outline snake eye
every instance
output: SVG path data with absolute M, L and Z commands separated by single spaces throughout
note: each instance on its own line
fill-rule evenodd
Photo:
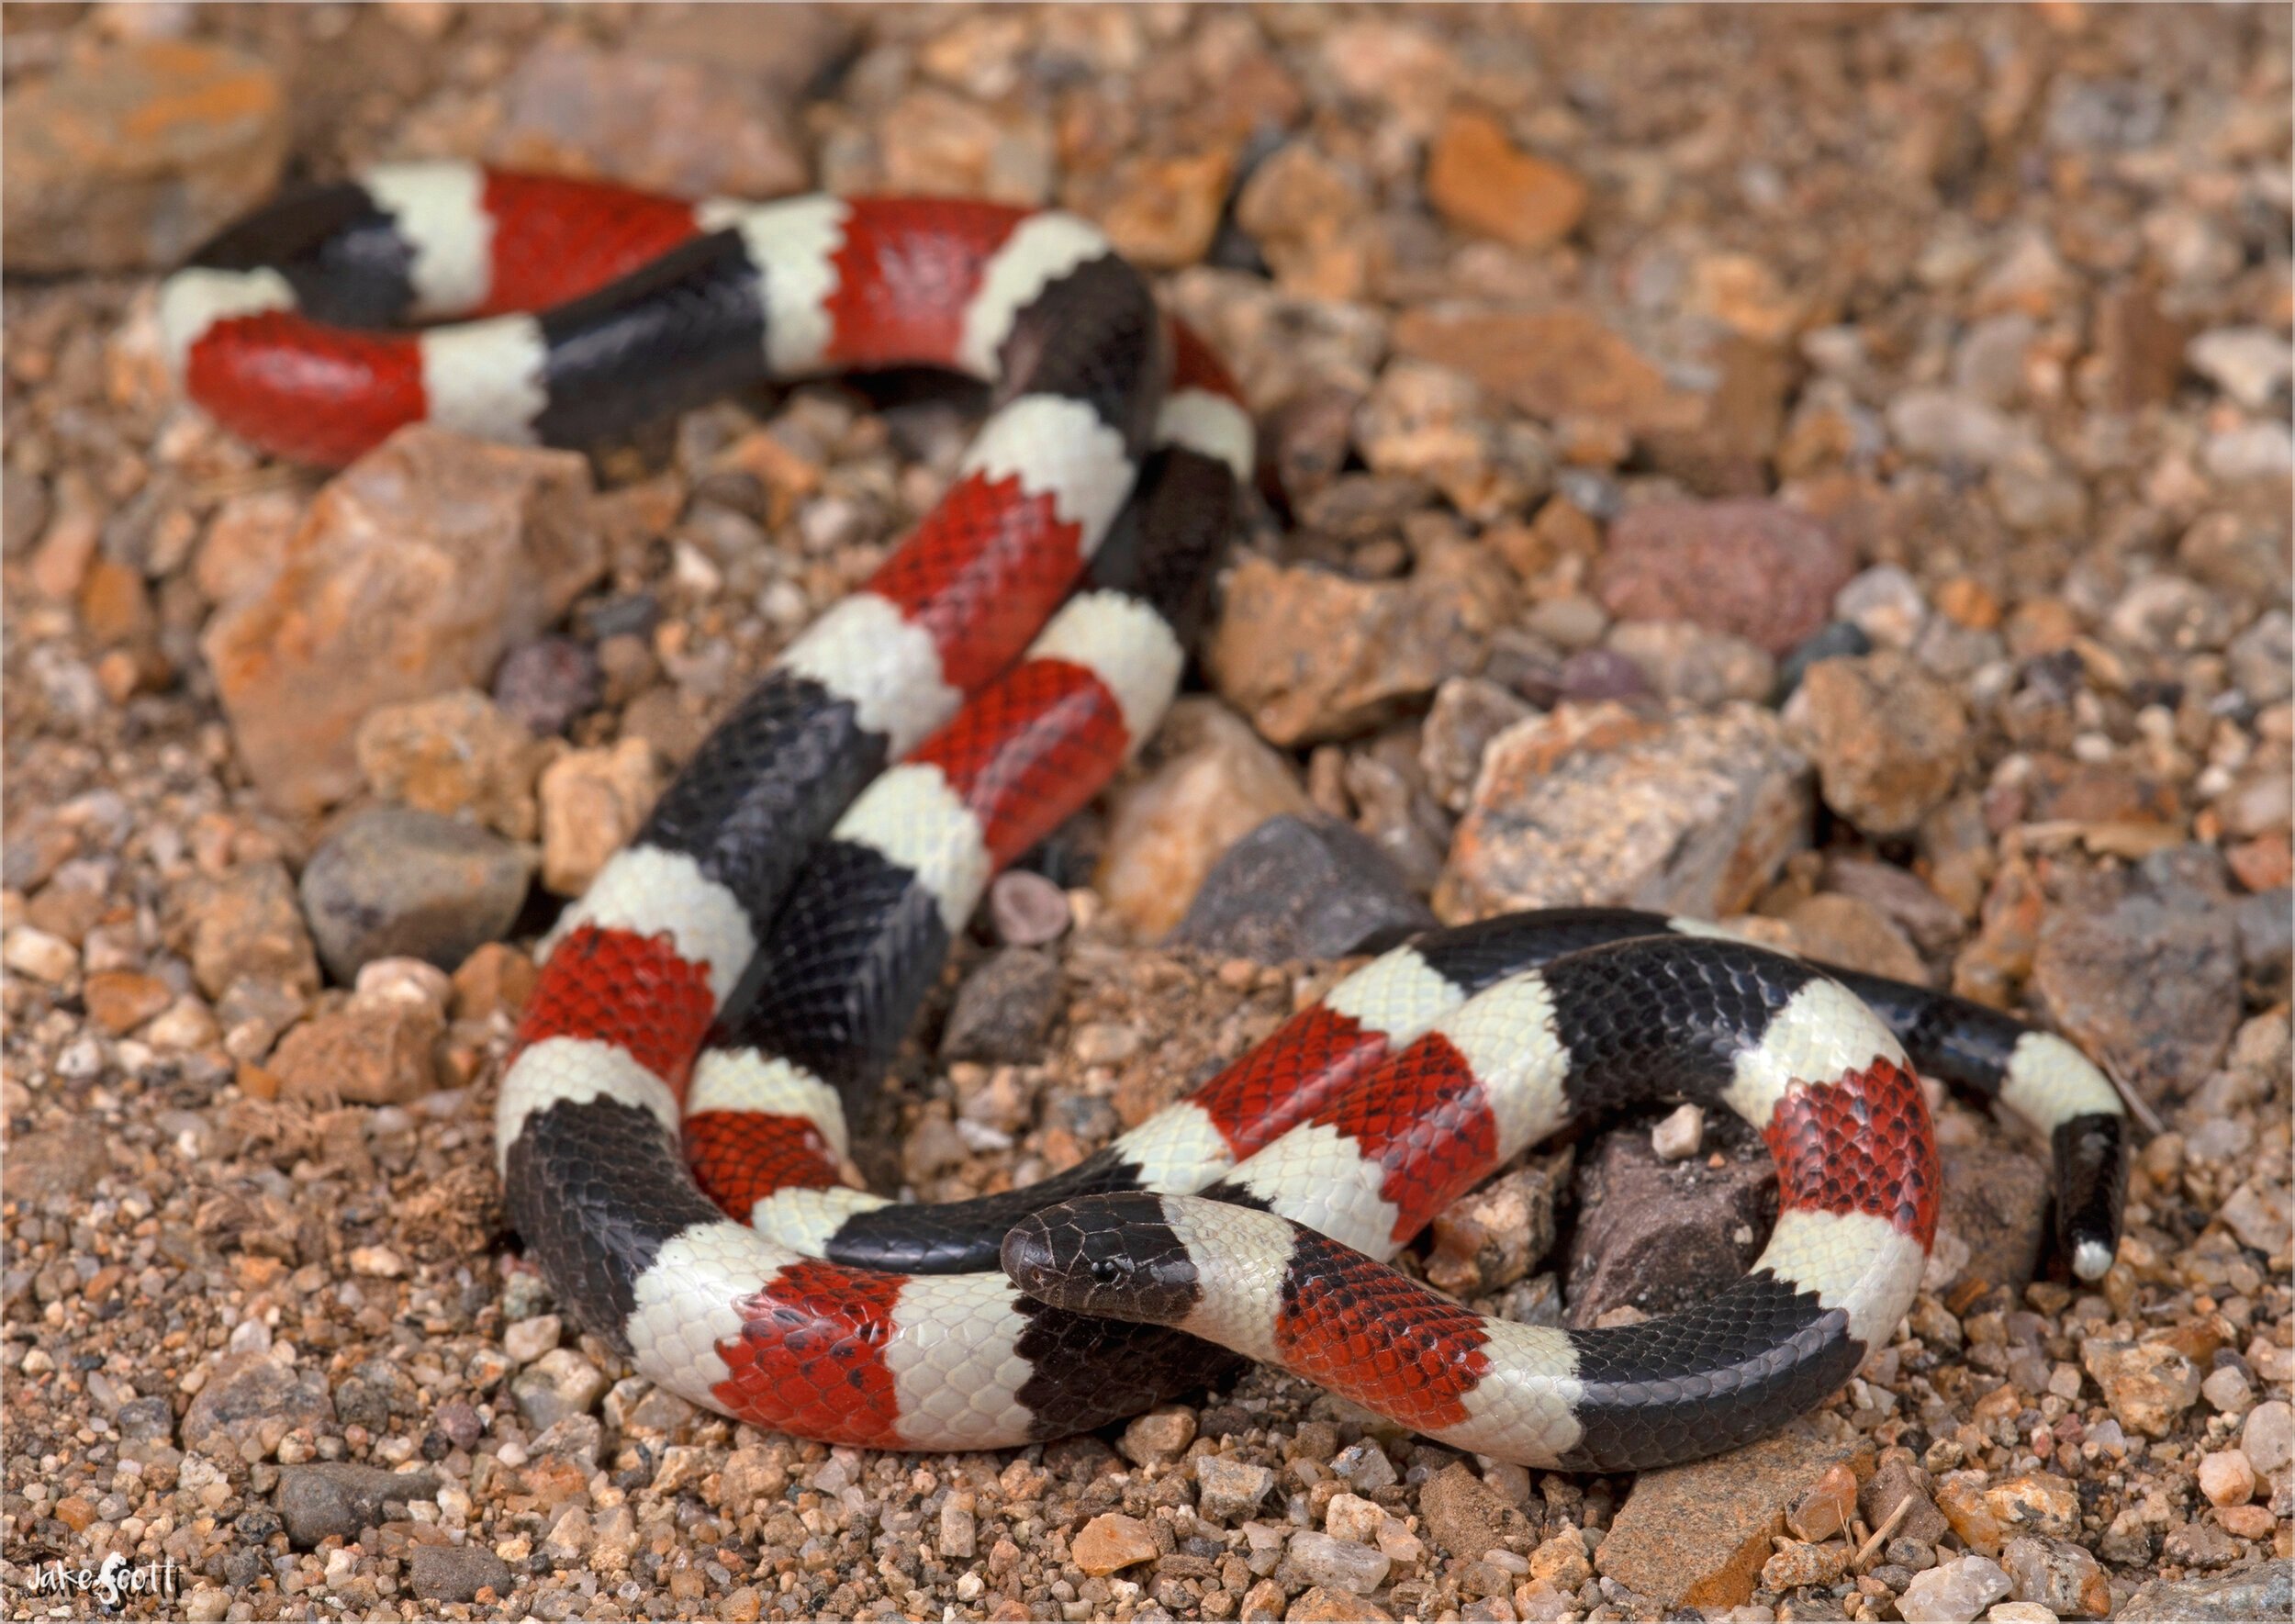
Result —
M 1094 1260 L 1091 1267 L 1092 1277 L 1096 1283 L 1112 1286 L 1119 1282 L 1125 1273 L 1121 1261 L 1112 1258 L 1103 1258 Z

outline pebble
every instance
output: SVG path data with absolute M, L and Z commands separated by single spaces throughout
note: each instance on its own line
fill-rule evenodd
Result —
M 1772 695 L 1773 702 L 1782 704 L 1797 692 L 1809 667 L 1823 660 L 1858 657 L 1872 652 L 1872 641 L 1863 629 L 1849 622 L 1834 621 L 1827 623 L 1786 655 L 1779 664 L 1777 684 Z
M 1332 1457 L 1328 1464 L 1333 1474 L 1366 1493 L 1392 1486 L 1401 1480 L 1388 1457 L 1376 1442 L 1366 1439 L 1347 1446 Z
M 1651 1131 L 1651 1148 L 1661 1162 L 1677 1162 L 1697 1154 L 1702 1148 L 1704 1133 L 1704 1112 L 1695 1103 L 1685 1103 L 1658 1122 Z
M 1712 1460 L 1641 1473 L 1594 1557 L 1601 1574 L 1667 1607 L 1730 1607 L 1748 1602 L 1772 1551 L 1771 1538 L 1786 1532 L 1786 1514 L 1837 1464 L 1856 1465 L 1860 1452 L 1869 1461 L 1870 1444 L 1830 1440 L 1813 1421 L 1800 1421 L 1773 1436 Z
M 1884 1460 L 1859 1489 L 1858 1511 L 1869 1528 L 1877 1529 L 1897 1513 L 1901 1503 L 1909 1498 L 1912 1503 L 1897 1523 L 1894 1538 L 1931 1546 L 1948 1531 L 1948 1524 L 1931 1498 L 1928 1474 L 1898 1453 Z
M 561 734 L 575 719 L 598 704 L 603 689 L 599 659 L 588 644 L 563 636 L 546 636 L 521 644 L 505 655 L 495 674 L 491 696 L 502 713 L 537 737 Z
M 509 930 L 522 905 L 533 870 L 533 853 L 466 823 L 393 804 L 365 808 L 343 822 L 311 857 L 300 882 L 302 906 L 328 967 L 339 980 L 351 981 L 372 959 L 413 957 L 449 971 Z
M 1447 679 L 1437 690 L 1421 731 L 1419 761 L 1430 792 L 1453 812 L 1464 810 L 1489 742 L 1506 728 L 1535 714 L 1533 707 L 1506 688 L 1480 677 L 1462 677 Z
M 577 454 L 493 445 L 422 425 L 402 430 L 321 488 L 290 543 L 285 564 L 263 588 L 217 610 L 201 639 L 239 756 L 264 797 L 285 812 L 313 812 L 350 794 L 360 783 L 353 735 L 369 712 L 390 703 L 485 684 L 504 650 L 532 640 L 599 574 L 606 552 L 587 459 Z
M 568 751 L 543 770 L 539 784 L 542 846 L 541 878 L 544 888 L 561 896 L 577 896 L 584 890 L 609 858 L 629 843 L 651 810 L 662 783 L 654 749 L 644 739 L 625 736 L 611 745 Z
M 2287 699 L 2295 684 L 2295 622 L 2284 610 L 2273 609 L 2263 614 L 2229 644 L 2226 666 L 2240 691 L 2259 707 Z
M 2084 1051 L 2149 1100 L 2179 1096 L 2197 1086 L 2222 1058 L 2239 1020 L 2240 957 L 2237 926 L 2228 911 L 2198 890 L 2171 887 L 2159 894 L 2132 894 L 2096 911 L 2062 907 L 2050 910 L 2042 924 L 2032 964 L 2032 981 L 2054 1025 Z
M 1428 155 L 1426 183 L 1428 200 L 1457 227 L 1531 251 L 1546 247 L 1570 235 L 1584 214 L 1588 196 L 1585 185 L 1568 170 L 1516 148 L 1499 121 L 1478 111 L 1455 110 L 1444 123 Z
M 2221 1365 L 2210 1372 L 2201 1384 L 2201 1395 L 2218 1411 L 2236 1416 L 2245 1414 L 2253 1398 L 2253 1389 L 2247 1378 L 2235 1365 Z
M 1833 600 L 1833 619 L 1855 625 L 1874 646 L 1906 650 L 1912 647 L 1929 617 L 1929 608 L 1915 580 L 1898 565 L 1879 565 L 1863 571 L 1842 587 Z
M 1087 1574 L 1105 1574 L 1159 1556 L 1159 1548 L 1148 1523 L 1120 1513 L 1105 1513 L 1092 1518 L 1070 1541 L 1070 1559 Z
M 2245 1453 L 2239 1450 L 2208 1451 L 2200 1461 L 2196 1476 L 2200 1490 L 2211 1505 L 2233 1507 L 2247 1503 L 2256 1489 L 2256 1473 Z
M 528 731 L 475 689 L 461 689 L 417 700 L 377 708 L 358 725 L 353 745 L 366 787 L 378 798 L 447 816 L 465 813 L 513 840 L 532 840 L 538 829 L 533 781 L 543 756 Z
M 349 1462 L 282 1466 L 274 1500 L 292 1547 L 308 1551 L 328 1538 L 357 1539 L 363 1529 L 384 1522 L 386 1503 L 426 1500 L 437 1493 L 439 1479 L 431 1473 L 401 1473 Z
M 1698 395 L 1671 383 L 1662 369 L 1591 311 L 1566 307 L 1541 310 L 1487 310 L 1432 307 L 1408 308 L 1394 321 L 1392 337 L 1395 352 L 1454 368 L 1474 377 L 1484 390 L 1541 420 L 1580 420 L 1636 436 L 1696 431 L 1705 423 L 1707 402 Z
M 2248 1416 L 2240 1434 L 2241 1450 L 2257 1474 L 2267 1476 L 2279 1473 L 2295 1461 L 2295 1409 L 2284 1399 L 2271 1399 L 2256 1406 Z
M 184 1416 L 178 1430 L 184 1450 L 222 1458 L 253 1450 L 258 1459 L 271 1455 L 288 1434 L 306 1428 L 315 1432 L 333 1429 L 337 1417 L 324 1372 L 284 1366 L 264 1351 L 230 1352 L 219 1359 Z
M 1251 1516 L 1275 1484 L 1275 1473 L 1267 1466 L 1216 1455 L 1202 1455 L 1195 1458 L 1195 1472 L 1198 1488 L 1198 1508 L 1202 1515 L 1215 1521 L 1226 1522 Z
M 1687 622 L 1745 640 L 1774 655 L 1784 655 L 1817 631 L 1853 568 L 1846 550 L 1816 519 L 1771 500 L 1737 498 L 1707 502 L 1651 502 L 1631 508 L 1613 525 L 1595 580 L 1603 606 L 1617 619 Z
M 1869 834 L 1896 836 L 1911 833 L 1925 815 L 1944 801 L 1973 757 L 1974 737 L 1959 694 L 1901 654 L 1885 648 L 1866 656 L 1827 660 L 1808 668 L 1784 713 L 1797 741 L 1815 759 L 1825 803 Z
M 279 982 L 307 992 L 317 988 L 319 975 L 311 939 L 297 904 L 295 886 L 282 863 L 267 859 L 238 863 L 216 879 L 194 880 L 183 903 L 191 929 L 188 949 L 196 985 L 210 998 L 217 998 L 241 977 Z
M 2079 1532 L 2081 1509 L 2078 1495 L 2070 1481 L 2051 1473 L 2034 1472 L 2018 1475 L 1986 1488 L 1983 1497 L 1986 1509 L 2005 1532 L 2023 1531 L 2046 1536 L 2067 1537 Z
M 416 1545 L 409 1554 L 409 1583 L 415 1596 L 421 1600 L 448 1604 L 475 1602 L 482 1590 L 492 1588 L 498 1597 L 507 1598 L 516 1584 L 509 1565 L 495 1552 L 476 1545 Z
M 1032 948 L 1008 947 L 991 955 L 961 982 L 943 1033 L 939 1053 L 944 1059 L 990 1062 L 1024 1062 L 1042 1058 L 1045 1037 L 1060 1003 L 1061 976 L 1056 958 Z
M 1400 581 L 1357 581 L 1314 566 L 1282 566 L 1253 554 L 1239 563 L 1226 580 L 1223 610 L 1203 650 L 1205 669 L 1215 689 L 1271 743 L 1287 747 L 1361 734 L 1429 695 L 1446 678 L 1478 667 L 1500 619 L 1504 598 L 1461 575 L 1420 572 Z
M 2001 1552 L 2001 1564 L 2020 1604 L 2036 1604 L 2058 1618 L 2072 1619 L 2099 1619 L 2111 1613 L 2111 1585 L 2093 1556 L 2068 1540 L 2035 1540 L 2030 1535 L 2017 1535 Z
M 1614 625 L 1607 637 L 1606 651 L 1629 660 L 1658 696 L 1707 709 L 1730 700 L 1764 701 L 1776 685 L 1776 664 L 1764 650 L 1726 633 L 1711 632 L 1686 621 L 1624 621 Z M 1582 680 L 1573 680 L 1573 667 L 1587 656 L 1584 653 L 1564 665 L 1565 680 L 1574 698 L 1593 697 L 1580 692 Z
M 1111 798 L 1106 845 L 1094 884 L 1112 911 L 1144 937 L 1159 937 L 1179 923 L 1218 856 L 1236 841 L 1277 813 L 1306 813 L 1311 807 L 1290 763 L 1267 745 L 1234 713 L 1210 699 L 1195 697 L 1175 702 L 1155 746 L 1159 757 L 1144 775 L 1116 790 Z
M 1228 847 L 1213 864 L 1171 937 L 1172 944 L 1267 964 L 1337 958 L 1433 925 L 1434 920 L 1378 846 L 1353 828 L 1323 817 L 1278 814 Z
M 2211 329 L 2191 338 L 2185 353 L 2191 368 L 2213 383 L 2238 404 L 2251 410 L 2265 410 L 2289 382 L 2291 361 L 2287 338 L 2260 326 Z
M 266 1064 L 287 1097 L 318 1103 L 399 1104 L 418 1100 L 439 1087 L 436 1051 L 444 1025 L 438 1009 L 396 998 L 363 994 L 286 1032 Z
M 542 1315 L 517 1321 L 504 1327 L 502 1334 L 502 1350 L 509 1358 L 521 1365 L 532 1363 L 543 1354 L 558 1347 L 563 1331 L 563 1321 L 555 1315 Z
M 80 955 L 69 940 L 25 924 L 9 930 L 0 946 L 0 963 L 21 974 L 59 987 L 71 981 L 80 969 Z
M 1554 1211 L 1559 1187 L 1567 1177 L 1567 1159 L 1539 1161 L 1491 1181 L 1458 1199 L 1436 1215 L 1429 1226 L 1434 1248 L 1427 1262 L 1427 1279 L 1439 1289 L 1459 1296 L 1474 1296 L 1499 1290 L 1522 1279 L 1551 1251 L 1556 1234 Z
M 1354 1596 L 1369 1596 L 1380 1587 L 1392 1565 L 1391 1559 L 1376 1548 L 1311 1530 L 1301 1530 L 1291 1537 L 1278 1577 L 1340 1591 Z
M 1852 1552 L 1846 1545 L 1836 1541 L 1819 1544 L 1796 1542 L 1770 1556 L 1761 1570 L 1761 1588 L 1780 1591 L 1805 1585 L 1832 1585 L 1846 1573 Z
M 1181 1406 L 1166 1404 L 1133 1418 L 1118 1439 L 1117 1450 L 1136 1465 L 1146 1466 L 1169 1462 L 1181 1455 L 1196 1435 L 1197 1425 L 1193 1410 Z
M 2115 1417 L 2129 1432 L 2153 1438 L 2167 1437 L 2179 1415 L 2198 1401 L 2200 1377 L 2190 1357 L 2166 1342 L 2143 1342 L 2088 1336 L 2079 1345 L 2082 1367 L 2096 1381 Z
M 1908 1624 L 1969 1624 L 1994 1603 L 2008 1598 L 2011 1589 L 2010 1579 L 1998 1563 L 1979 1555 L 1967 1555 L 1917 1574 L 1897 1603 L 1898 1616 Z
M 12 84 L 5 115 L 5 225 L 0 231 L 12 269 L 28 274 L 173 268 L 212 233 L 273 194 L 286 157 L 289 133 L 285 92 L 275 72 L 257 60 L 223 47 L 163 39 L 123 42 L 68 58 L 60 72 Z
M 1789 853 L 1807 842 L 1806 760 L 1790 745 L 1774 713 L 1735 701 L 1712 713 L 1647 720 L 1615 703 L 1568 704 L 1510 728 L 1493 740 L 1433 898 L 1437 914 L 1453 924 L 1515 909 L 1577 905 L 1624 905 L 1713 919 L 1746 910 Z
M 528 1426 L 540 1431 L 570 1416 L 587 1415 L 596 1406 L 610 1384 L 606 1377 L 594 1364 L 572 1349 L 558 1347 L 546 1351 L 510 1380 L 510 1393 Z
M 989 920 L 998 940 L 1009 946 L 1030 947 L 1049 945 L 1066 933 L 1073 921 L 1073 909 L 1066 891 L 1046 876 L 1027 869 L 1013 869 L 998 876 L 989 888 L 987 902 Z

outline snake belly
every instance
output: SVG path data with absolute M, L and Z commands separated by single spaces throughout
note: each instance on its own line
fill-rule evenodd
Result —
M 991 408 L 945 497 L 874 575 L 796 639 L 716 729 L 553 934 L 499 1092 L 496 1142 L 510 1216 L 563 1302 L 653 1381 L 724 1414 L 813 1439 L 889 1449 L 997 1448 L 1101 1425 L 1202 1383 L 1219 1358 L 1199 1337 L 1309 1375 L 1438 1437 L 1531 1463 L 1624 1470 L 1729 1448 L 1824 1398 L 1909 1307 L 1935 1226 L 1934 1139 L 1914 1068 L 1990 1098 L 2054 1137 L 2062 1240 L 2084 1278 L 2110 1263 L 2126 1155 L 2117 1095 L 2069 1045 L 1943 994 L 1806 965 L 1678 922 L 1616 910 L 1548 911 L 1437 933 L 1378 958 L 1208 1084 L 1066 1173 L 1010 1195 L 935 1208 L 897 1205 L 843 1185 L 846 1112 L 872 1090 L 990 879 L 1092 797 L 1160 721 L 1255 458 L 1252 428 L 1233 379 L 1084 220 L 965 200 L 805 198 L 691 204 L 614 186 L 444 163 L 386 166 L 270 207 L 222 233 L 161 289 L 162 338 L 187 395 L 231 431 L 282 456 L 340 465 L 418 420 L 509 442 L 587 446 L 736 389 L 827 371 L 931 364 L 990 382 Z M 1698 1311 L 1616 1331 L 1567 1333 L 1488 1321 L 1424 1290 L 1382 1262 L 1454 1197 L 1573 1116 L 1682 1097 L 1736 1111 L 1763 1132 L 1780 1165 L 1782 1217 L 1755 1271 Z

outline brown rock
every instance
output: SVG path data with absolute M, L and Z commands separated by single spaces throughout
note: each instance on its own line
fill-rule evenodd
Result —
M 1466 372 L 1489 391 L 1542 420 L 1584 419 L 1609 424 L 1633 435 L 1699 428 L 1705 421 L 1705 405 L 1696 395 L 1670 385 L 1659 368 L 1591 312 L 1568 308 L 1534 312 L 1435 308 L 1409 310 L 1396 321 L 1393 335 L 1395 350 Z
M 1192 698 L 1175 703 L 1155 743 L 1158 759 L 1147 773 L 1116 791 L 1111 801 L 1106 846 L 1095 883 L 1113 909 L 1143 935 L 1159 935 L 1178 924 L 1216 858 L 1231 845 L 1274 814 L 1309 812 L 1310 804 L 1290 765 L 1227 709 L 1208 699 Z
M 278 182 L 289 134 L 282 87 L 271 68 L 229 49 L 179 41 L 144 39 L 72 57 L 50 77 L 11 85 L 5 110 L 5 251 L 13 271 L 37 273 L 174 266 L 216 230 L 267 197 Z
M 1916 984 L 1928 981 L 1928 971 L 1914 946 L 1881 911 L 1858 897 L 1826 891 L 1798 902 L 1785 914 L 1804 956 L 1830 964 Z
M 538 980 L 538 968 L 525 954 L 503 943 L 487 943 L 479 946 L 453 974 L 453 1013 L 458 1018 L 484 1019 L 498 1012 L 516 1019 Z
M 1772 1537 L 1786 1533 L 1785 1515 L 1837 1464 L 1846 1464 L 1860 1479 L 1871 1473 L 1874 1459 L 1869 1442 L 1852 1436 L 1837 1439 L 1811 1421 L 1797 1421 L 1782 1433 L 1713 1460 L 1642 1473 L 1595 1558 L 1601 1574 L 1668 1607 L 1730 1607 L 1746 1603 L 1772 1551 Z
M 1567 1324 L 1589 1328 L 1613 1309 L 1628 1305 L 1651 1316 L 1685 1309 L 1709 1299 L 1714 1281 L 1739 1277 L 1757 1256 L 1775 1212 L 1775 1166 L 1764 1146 L 1741 1136 L 1714 1168 L 1705 1157 L 1670 1162 L 1660 1159 L 1646 1128 L 1624 1127 L 1605 1135 L 1586 1158 L 1579 1176 L 1579 1222 L 1571 1240 L 1566 1283 Z
M 1431 692 L 1445 678 L 1479 666 L 1505 601 L 1460 574 L 1417 575 L 1399 582 L 1361 582 L 1308 566 L 1286 567 L 1254 555 L 1237 566 L 1227 583 L 1223 611 L 1203 655 L 1214 686 L 1271 742 L 1285 746 L 1360 734 Z
M 361 772 L 375 795 L 443 815 L 467 812 L 512 839 L 532 839 L 538 824 L 532 782 L 543 755 L 531 733 L 476 689 L 460 689 L 431 697 L 376 709 L 358 725 L 353 745 Z
M 1685 620 L 1743 638 L 1776 656 L 1787 653 L 1825 623 L 1834 596 L 1853 574 L 1853 559 L 1822 524 L 1794 510 L 1765 499 L 1738 498 L 1707 502 L 1655 502 L 1629 509 L 1611 528 L 1608 545 L 1596 573 L 1595 591 L 1614 617 L 1637 620 Z
M 1909 1498 L 1911 1503 L 1897 1525 L 1894 1535 L 1932 1545 L 1944 1535 L 1949 1526 L 1930 1497 L 1928 1474 L 1899 1453 L 1897 1458 L 1885 1459 L 1859 1492 L 1859 1511 L 1869 1529 L 1877 1529 L 1896 1514 L 1901 1503 Z
M 2162 1340 L 2132 1341 L 2092 1337 L 2082 1340 L 2081 1365 L 2097 1383 L 2114 1416 L 2128 1431 L 2156 1439 L 2168 1436 L 2179 1416 L 2199 1399 L 2200 1389 L 2200 1370 L 2186 1353 Z
M 434 1050 L 444 1025 L 438 1011 L 426 1003 L 386 995 L 359 994 L 338 1010 L 298 1025 L 282 1039 L 269 1064 L 288 1096 L 318 1103 L 389 1104 L 409 1103 L 432 1092 L 438 1084 Z
M 2078 1534 L 2082 1511 L 2077 1492 L 2068 1480 L 2050 1473 L 2035 1472 L 2021 1474 L 1987 1487 L 1983 1494 L 1986 1506 L 2006 1532 L 2062 1538 Z
M 572 751 L 549 765 L 540 781 L 543 856 L 542 877 L 544 887 L 560 895 L 578 895 L 613 853 L 624 846 L 640 826 L 660 790 L 659 776 L 651 746 L 642 739 L 623 738 L 612 746 Z
M 325 1371 L 310 1361 L 293 1368 L 277 1363 L 267 1352 L 249 1351 L 221 1355 L 180 1422 L 182 1447 L 224 1461 L 240 1455 L 252 1445 L 258 1460 L 272 1453 L 289 1432 L 300 1428 L 330 1432 L 336 1429 L 337 1416 Z
M 505 166 L 606 175 L 633 185 L 685 196 L 765 198 L 803 190 L 811 174 L 784 93 L 733 63 L 688 51 L 635 52 L 554 37 L 539 43 L 502 84 L 502 121 L 486 144 L 486 158 Z
M 1070 1542 L 1070 1557 L 1088 1574 L 1104 1574 L 1159 1556 L 1159 1549 L 1149 1526 L 1139 1519 L 1116 1513 L 1106 1513 L 1092 1518 Z
M 1196 263 L 1203 257 L 1218 227 L 1233 172 L 1233 153 L 1224 148 L 1171 157 L 1137 159 L 1123 166 L 1113 196 L 1096 217 L 1121 254 L 1144 268 L 1167 268 Z
M 1393 1618 L 1393 1615 L 1360 1596 L 1341 1589 L 1317 1585 L 1309 1587 L 1289 1605 L 1282 1616 L 1287 1624 L 1371 1624 Z
M 5 1162 L 0 1164 L 0 1193 L 8 1201 L 33 1206 L 56 1198 L 72 1199 L 83 1194 L 110 1168 L 109 1154 L 103 1137 L 72 1128 L 12 1137 Z
M 1928 812 L 1942 803 L 1971 760 L 1974 741 L 1960 696 L 1906 655 L 1886 648 L 1865 657 L 1823 660 L 1808 668 L 1786 713 L 1817 763 L 1822 793 L 1829 806 L 1871 834 L 1888 835 L 1910 834 Z
M 224 498 L 214 513 L 193 557 L 193 580 L 212 604 L 229 604 L 263 588 L 280 567 L 302 518 L 306 503 L 292 490 L 261 489 Z
M 126 1033 L 165 1010 L 175 1000 L 173 989 L 158 978 L 124 969 L 94 973 L 86 978 L 82 992 L 90 1018 L 114 1035 Z
M 2097 303 L 2095 350 L 2101 370 L 2102 394 L 2110 409 L 2127 411 L 2172 399 L 2184 371 L 2186 346 L 2192 333 L 2189 325 L 2166 316 L 2150 289 L 2130 285 L 2105 293 Z
M 2228 910 L 2185 898 L 2164 901 L 2137 894 L 2101 911 L 2050 910 L 2043 924 L 2033 962 L 2033 981 L 2054 1024 L 2077 1046 L 2148 1098 L 2174 1097 L 2198 1086 L 2222 1058 L 2239 1020 L 2237 931 Z
M 311 941 L 297 906 L 295 888 L 282 863 L 270 860 L 239 864 L 218 879 L 195 880 L 183 906 L 189 936 L 187 951 L 199 989 L 213 1000 L 242 975 L 285 983 L 306 993 L 318 988 L 319 969 Z
M 1744 911 L 1766 886 L 1786 855 L 1807 840 L 1807 763 L 1786 742 L 1778 718 L 1765 710 L 1736 702 L 1710 714 L 1649 720 L 1615 702 L 1568 704 L 1510 728 L 1491 741 L 1433 900 L 1438 915 L 1455 923 L 1512 909 L 1574 905 L 1624 905 L 1709 919 Z
M 576 454 L 487 445 L 420 424 L 402 431 L 329 483 L 316 498 L 281 569 L 263 590 L 216 614 L 202 642 L 241 757 L 267 798 L 287 811 L 315 812 L 357 787 L 353 733 L 366 712 L 383 704 L 483 684 L 505 648 L 535 636 L 599 573 L 604 555 L 587 461 Z
M 1426 183 L 1429 200 L 1452 222 L 1465 230 L 1528 249 L 1543 248 L 1568 236 L 1584 214 L 1588 194 L 1583 182 L 1567 169 L 1517 150 L 1497 120 L 1479 112 L 1457 111 L 1445 121 L 1429 156 Z
M 1939 1150 L 1943 1182 L 1938 1242 L 1933 1255 L 1951 1260 L 1965 1248 L 1966 1260 L 1948 1271 L 1945 1288 L 1979 1282 L 1987 1287 L 2019 1291 L 2032 1279 L 2045 1236 L 2044 1221 L 2052 1191 L 2047 1171 L 2036 1159 L 2008 1145 L 1983 1140 L 1974 1145 L 1947 1145 Z
M 1495 1548 L 1503 1548 L 1506 1535 L 1527 1530 L 1528 1522 L 1520 1511 L 1482 1481 L 1465 1462 L 1455 1462 L 1427 1482 L 1420 1496 L 1420 1510 L 1425 1519 L 1426 1530 L 1439 1549 L 1456 1559 L 1472 1560 Z
M 93 562 L 80 586 L 79 607 L 81 622 L 94 645 L 109 648 L 149 640 L 158 626 L 149 593 L 140 572 L 117 560 L 99 556 Z

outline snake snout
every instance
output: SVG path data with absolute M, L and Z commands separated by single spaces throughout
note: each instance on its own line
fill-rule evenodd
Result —
M 1159 1199 L 1153 1194 L 1125 1193 L 1080 1198 L 1024 1217 L 1006 1234 L 1000 1251 L 1004 1271 L 1024 1294 L 1055 1306 L 1101 1316 L 1150 1323 L 1177 1323 L 1193 1307 L 1201 1294 L 1194 1266 L 1186 1248 L 1167 1221 Z

